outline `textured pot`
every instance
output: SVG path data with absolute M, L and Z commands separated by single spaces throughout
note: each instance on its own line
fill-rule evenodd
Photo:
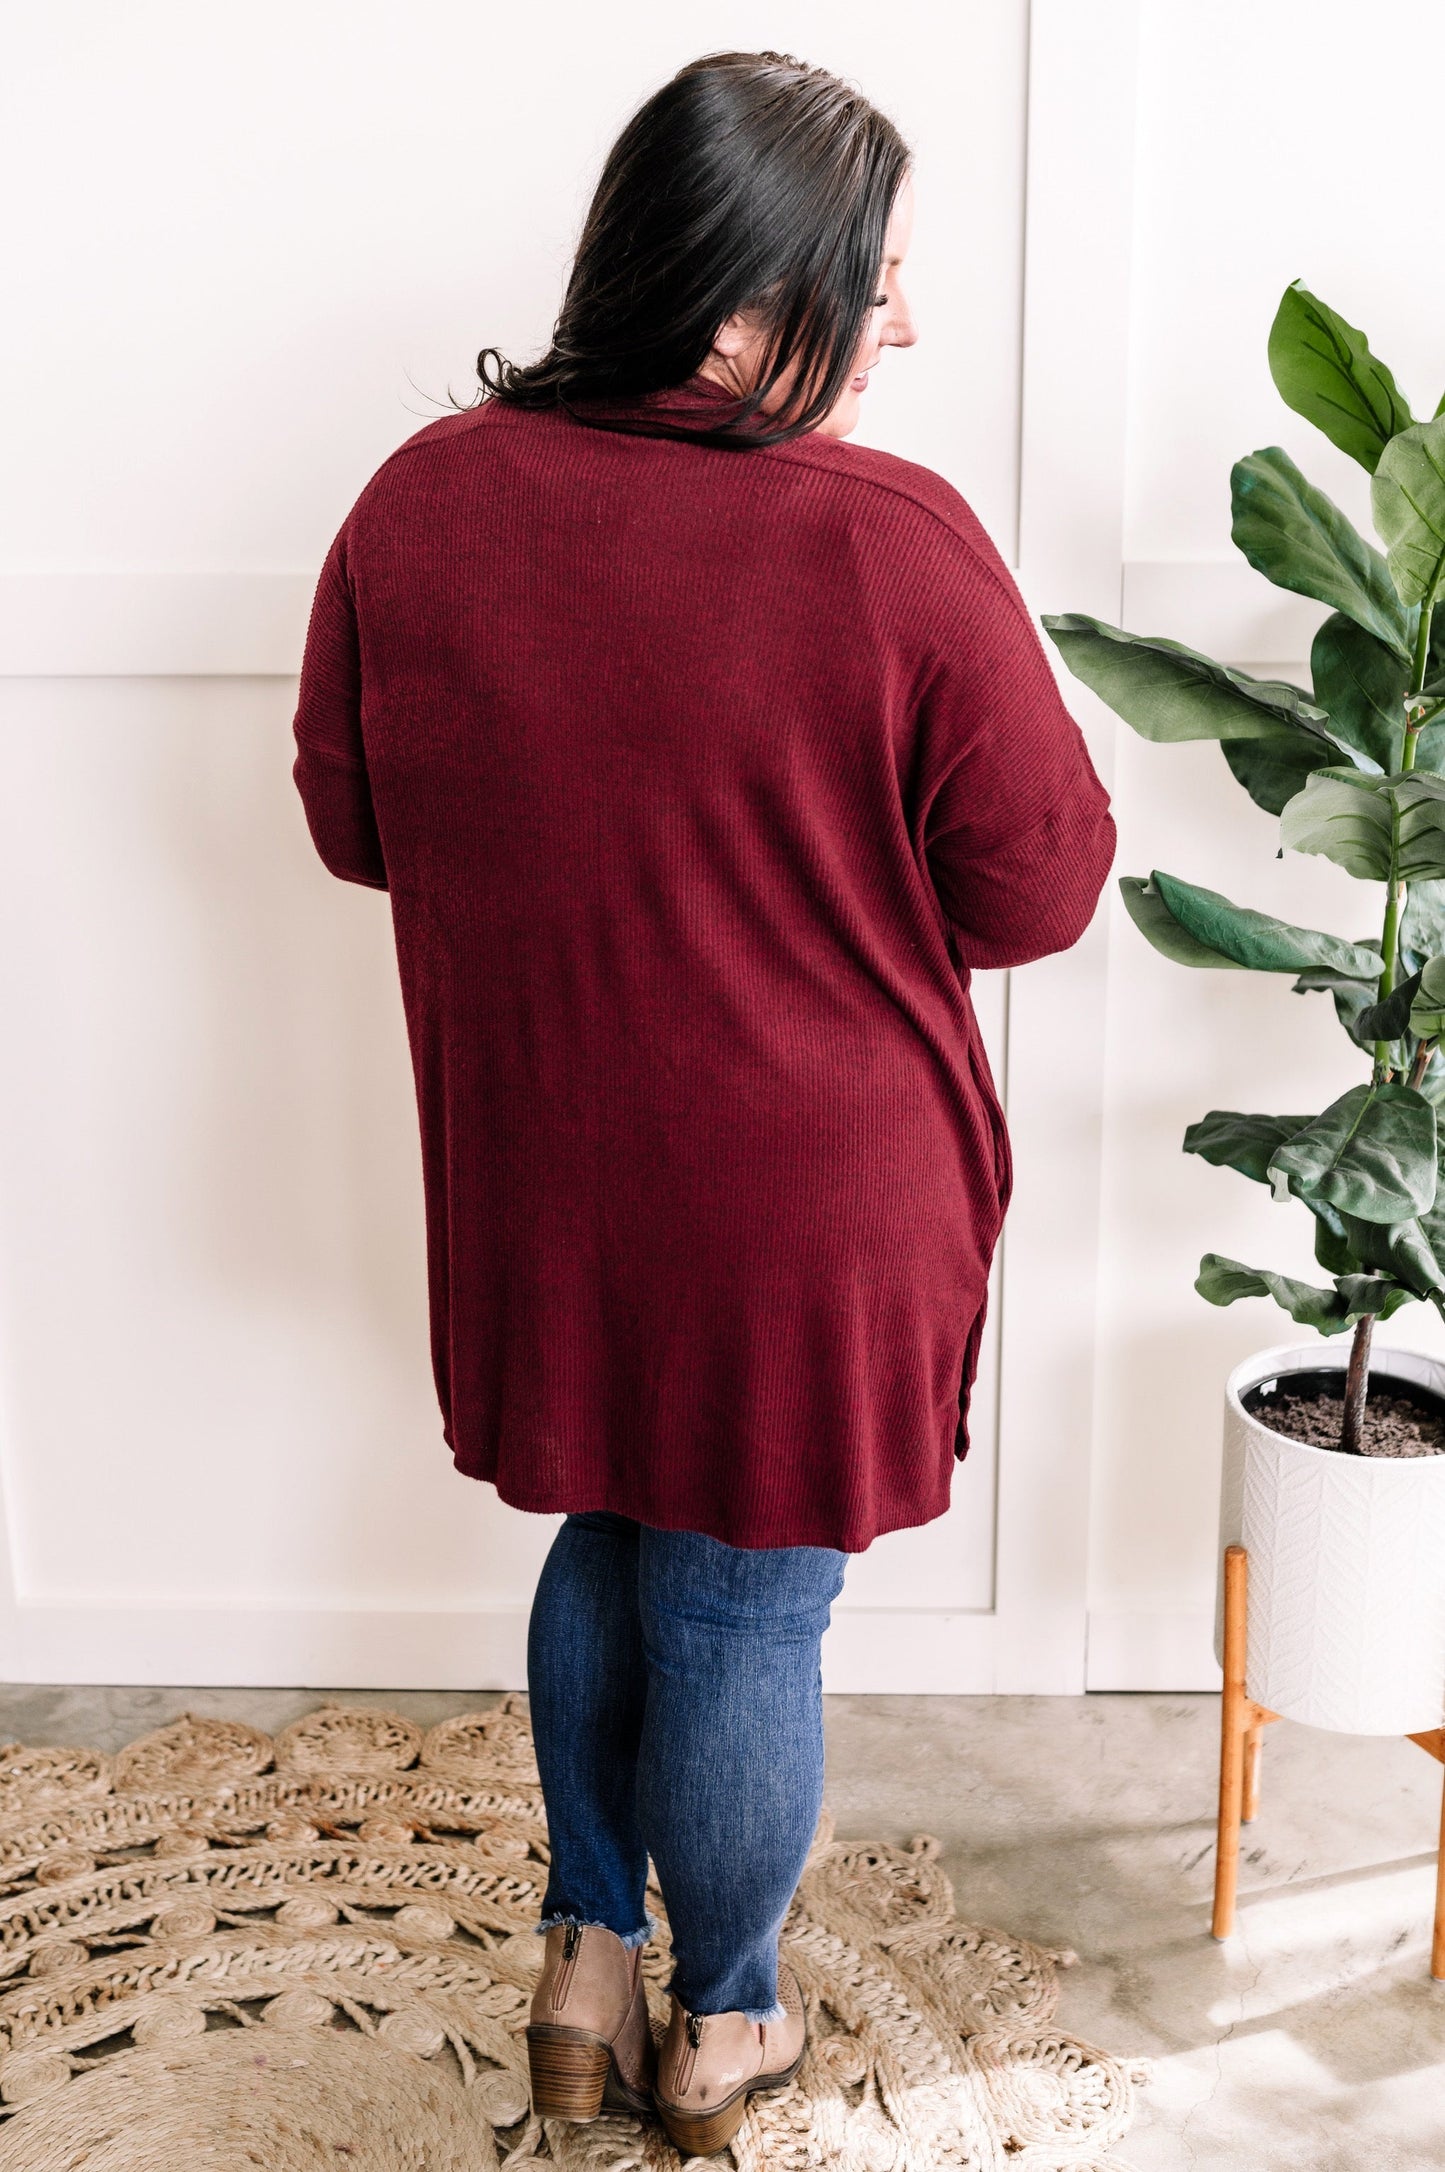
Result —
M 1226 1383 L 1216 1655 L 1222 1659 L 1223 1549 L 1241 1542 L 1248 1552 L 1247 1694 L 1274 1713 L 1320 1728 L 1359 1734 L 1408 1734 L 1445 1724 L 1445 1455 L 1408 1459 L 1356 1457 L 1286 1439 L 1244 1410 L 1242 1394 L 1284 1373 L 1346 1368 L 1349 1352 L 1347 1336 L 1337 1344 L 1281 1345 L 1256 1354 L 1235 1368 Z M 1372 1354 L 1371 1388 L 1395 1378 L 1445 1395 L 1445 1363 L 1419 1353 L 1382 1347 Z

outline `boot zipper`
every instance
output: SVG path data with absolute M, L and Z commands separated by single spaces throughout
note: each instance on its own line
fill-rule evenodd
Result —
M 577 1952 L 581 1941 L 581 1926 L 569 1921 L 564 1928 L 564 1938 L 561 1963 L 552 1991 L 551 2003 L 554 2009 L 559 2009 L 563 2006 L 569 1989 Z
M 691 2083 L 698 2050 L 702 2042 L 705 2016 L 689 2012 L 686 2019 L 685 2034 L 690 2049 L 681 2063 L 677 2086 L 680 2093 L 685 2093 Z

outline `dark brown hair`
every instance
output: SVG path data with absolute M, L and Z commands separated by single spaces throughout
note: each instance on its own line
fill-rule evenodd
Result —
M 842 79 L 783 54 L 726 52 L 690 62 L 648 99 L 625 126 L 606 159 L 584 226 L 550 347 L 538 361 L 519 366 L 488 347 L 477 358 L 483 398 L 525 408 L 560 408 L 596 424 L 743 446 L 781 442 L 815 427 L 836 403 L 847 382 L 875 293 L 888 222 L 911 153 L 892 122 Z M 723 321 L 744 309 L 757 313 L 766 335 L 763 369 L 749 397 L 720 404 L 690 424 L 628 404 L 686 382 L 701 366 Z M 783 402 L 764 416 L 759 410 L 792 366 L 796 374 Z

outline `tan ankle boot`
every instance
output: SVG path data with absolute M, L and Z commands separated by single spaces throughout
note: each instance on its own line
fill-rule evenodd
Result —
M 785 2009 L 782 2019 L 767 2023 L 749 2022 L 740 2011 L 703 2016 L 689 2014 L 674 1997 L 669 2024 L 659 2056 L 655 2096 L 657 2111 L 670 2140 L 683 2155 L 708 2155 L 725 2147 L 741 2125 L 750 2095 L 785 2086 L 797 2072 L 805 2046 L 805 2019 L 801 1992 L 791 1968 L 780 1962 L 778 1974 L 778 2001 Z
M 533 2104 L 537 2116 L 579 2121 L 595 2119 L 604 2107 L 642 2114 L 650 2110 L 655 2054 L 641 1971 L 642 1947 L 626 1948 L 616 1934 L 600 1926 L 567 1924 L 548 1928 L 542 1973 L 532 1999 L 527 2036 Z

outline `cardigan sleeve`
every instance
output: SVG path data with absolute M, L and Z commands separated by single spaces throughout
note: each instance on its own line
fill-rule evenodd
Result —
M 964 967 L 1012 967 L 1070 947 L 1088 927 L 1112 862 L 1117 841 L 1108 794 L 1092 765 L 1082 733 L 1065 705 L 1037 632 L 1008 570 L 988 545 L 990 558 L 973 549 L 951 592 L 950 622 L 920 708 L 926 743 L 938 780 L 928 798 L 922 838 L 928 870 Z
M 361 730 L 361 674 L 359 628 L 346 566 L 346 532 L 343 528 L 328 552 L 313 600 L 303 658 L 293 731 L 298 750 L 292 770 L 314 844 L 323 863 L 336 877 L 380 889 L 387 888 L 387 873 L 371 794 Z

